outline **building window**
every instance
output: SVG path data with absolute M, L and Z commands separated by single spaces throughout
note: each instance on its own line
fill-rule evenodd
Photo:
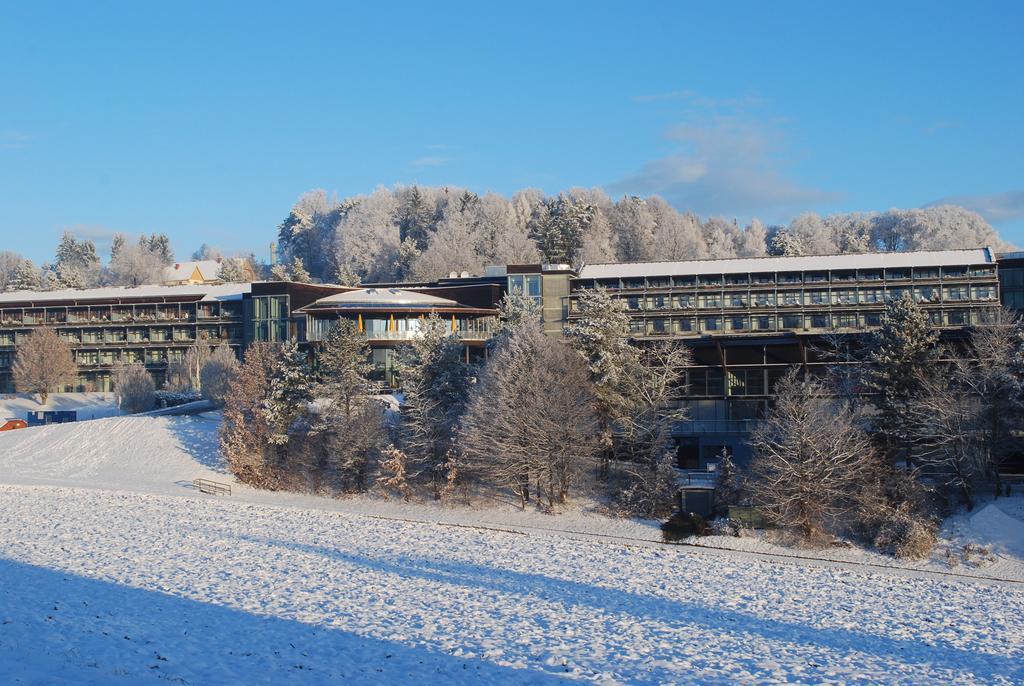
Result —
M 864 326 L 869 327 L 877 327 L 881 325 L 881 312 L 868 312 L 863 315 Z
M 698 301 L 698 307 L 702 309 L 717 309 L 722 307 L 722 298 L 720 294 L 700 294 Z
M 281 296 L 261 296 L 253 298 L 253 340 L 263 342 L 279 342 L 288 340 L 289 299 L 287 295 Z
M 722 317 L 701 317 L 700 322 L 702 331 L 720 331 L 722 328 Z
M 677 307 L 681 309 L 691 309 L 695 307 L 696 299 L 694 295 L 690 294 L 682 294 L 677 296 Z
M 810 315 L 811 323 L 811 327 L 817 329 L 827 329 L 830 325 L 830 319 L 828 314 L 817 313 Z
M 733 293 L 728 296 L 728 302 L 730 307 L 746 307 L 747 305 L 748 297 L 746 293 Z
M 780 304 L 784 306 L 798 306 L 802 304 L 802 293 L 799 291 L 786 291 L 780 294 Z
M 968 313 L 964 310 L 952 310 L 947 312 L 947 324 L 950 326 L 966 326 L 969 322 Z
M 730 330 L 739 331 L 743 331 L 747 329 L 747 317 L 740 315 L 734 315 L 727 318 Z
M 802 315 L 787 314 L 781 316 L 781 325 L 783 329 L 798 329 L 803 328 L 803 319 Z
M 760 307 L 775 306 L 775 294 L 768 292 L 762 293 L 752 293 L 752 305 L 755 307 Z
M 755 330 L 766 331 L 774 330 L 774 316 L 770 315 L 757 315 L 751 317 L 752 328 Z
M 691 317 L 683 317 L 674 320 L 675 331 L 681 333 L 689 333 L 695 331 L 695 320 Z

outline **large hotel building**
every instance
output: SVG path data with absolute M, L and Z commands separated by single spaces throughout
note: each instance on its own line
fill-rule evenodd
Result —
M 945 338 L 958 338 L 1000 305 L 1024 311 L 1024 253 L 995 254 L 985 249 L 585 265 L 577 271 L 565 265 L 511 265 L 488 268 L 483 276 L 456 275 L 430 283 L 377 284 L 358 288 L 285 282 L 256 282 L 249 284 L 195 284 L 0 294 L 0 392 L 13 392 L 10 369 L 19 344 L 37 327 L 50 326 L 71 343 L 79 370 L 75 390 L 109 391 L 115 366 L 141 361 L 161 383 L 169 361 L 184 356 L 190 345 L 225 343 L 239 351 L 252 342 L 294 340 L 314 346 L 337 319 L 351 319 L 370 342 L 378 380 L 393 385 L 394 350 L 416 335 L 426 315 L 440 316 L 463 340 L 467 360 L 484 356 L 497 319 L 497 303 L 508 290 L 520 290 L 541 303 L 545 330 L 555 336 L 577 316 L 576 299 L 586 289 L 605 288 L 622 300 L 631 317 L 631 336 L 636 342 L 684 339 L 693 351 L 693 364 L 687 371 L 687 420 L 676 427 L 680 467 L 700 467 L 727 445 L 741 459 L 746 450 L 744 437 L 767 403 L 775 380 L 794 364 L 813 372 L 825 364 L 820 351 L 826 334 L 867 332 L 878 325 L 886 299 L 911 294 Z

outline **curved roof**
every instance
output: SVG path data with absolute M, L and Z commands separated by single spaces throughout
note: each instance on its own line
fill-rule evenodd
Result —
M 307 307 L 312 308 L 345 308 L 386 307 L 419 308 L 444 307 L 442 308 L 460 307 L 459 303 L 453 300 L 411 290 L 392 288 L 363 288 L 336 294 L 319 299 Z

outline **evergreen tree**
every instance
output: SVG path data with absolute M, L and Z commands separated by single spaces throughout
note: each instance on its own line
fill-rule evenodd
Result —
M 126 244 L 126 239 L 123 234 L 117 233 L 112 238 L 110 254 L 111 261 L 116 260 L 122 248 L 124 248 Z
M 455 333 L 449 331 L 447 323 L 433 314 L 422 323 L 421 335 L 399 351 L 397 367 L 404 397 L 400 427 L 401 449 L 407 456 L 410 477 L 430 481 L 435 498 L 440 498 L 449 478 L 451 453 L 454 448 L 453 433 L 464 408 L 469 380 L 469 368 L 463 359 L 463 346 Z
M 286 450 L 293 432 L 299 419 L 305 415 L 308 403 L 313 399 L 312 377 L 305 354 L 300 351 L 296 342 L 292 341 L 282 347 L 278 362 L 270 378 L 268 394 L 263 406 L 263 414 L 270 431 L 268 441 L 279 448 L 278 453 L 281 463 L 285 462 Z
M 84 281 L 81 274 L 72 267 L 65 264 L 58 264 L 54 272 L 54 284 L 56 288 L 76 289 L 80 289 L 85 287 Z
M 774 227 L 775 229 L 769 239 L 768 254 L 772 256 L 799 256 L 805 254 L 805 248 L 800 238 L 784 228 L 780 227 Z
M 248 276 L 242 264 L 242 260 L 238 258 L 222 258 L 220 265 L 219 279 L 227 283 L 242 283 L 248 281 Z
M 294 257 L 291 270 L 292 280 L 298 283 L 311 283 L 312 280 L 309 273 L 305 268 L 302 259 Z
M 271 271 L 271 276 L 273 280 L 280 281 L 292 281 L 292 277 L 287 265 L 279 263 L 272 266 Z
M 908 293 L 901 298 L 889 300 L 882 315 L 880 327 L 871 334 L 865 353 L 863 376 L 863 383 L 867 391 L 873 394 L 876 413 L 873 418 L 875 436 L 887 454 L 912 460 L 912 446 L 915 434 L 912 406 L 922 390 L 922 376 L 931 372 L 930 366 L 937 358 L 937 334 L 929 324 L 927 313 L 917 305 Z
M 621 301 L 611 296 L 606 289 L 598 288 L 580 292 L 577 301 L 578 319 L 566 327 L 565 334 L 574 348 L 587 364 L 596 392 L 599 423 L 599 435 L 602 447 L 601 473 L 607 479 L 613 449 L 613 428 L 615 420 L 624 415 L 626 406 L 625 389 L 626 376 L 637 366 L 636 360 L 637 350 L 628 342 L 629 317 Z
M 316 353 L 319 395 L 330 400 L 346 417 L 351 414 L 356 400 L 367 395 L 370 388 L 369 376 L 374 368 L 371 358 L 371 352 L 365 336 L 361 335 L 353 321 L 344 318 L 329 331 Z
M 161 233 L 153 233 L 147 238 L 144 234 L 140 238 L 140 246 L 153 255 L 159 261 L 162 266 L 169 266 L 173 264 L 175 260 L 169 237 L 165 234 Z
M 407 200 L 400 211 L 399 229 L 401 242 L 411 241 L 417 252 L 421 252 L 427 248 L 429 236 L 433 228 L 433 213 L 426 199 L 417 186 L 413 186 Z
M 586 203 L 575 203 L 571 197 L 561 193 L 557 198 L 545 202 L 531 222 L 530 229 L 530 237 L 535 240 L 545 262 L 577 264 L 581 255 L 585 237 L 591 223 L 594 219 L 596 208 Z
M 15 272 L 13 278 L 9 284 L 8 290 L 15 291 L 27 290 L 32 291 L 40 289 L 41 284 L 39 271 L 31 261 L 26 259 L 20 265 Z

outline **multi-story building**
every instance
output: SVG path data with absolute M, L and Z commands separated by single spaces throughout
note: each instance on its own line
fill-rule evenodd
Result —
M 286 282 L 257 282 L 250 284 L 199 284 L 6 293 L 0 294 L 0 392 L 14 391 L 11 369 L 18 347 L 35 328 L 50 327 L 70 343 L 78 369 L 77 380 L 64 390 L 111 391 L 114 371 L 119 365 L 142 362 L 160 385 L 164 380 L 168 363 L 184 357 L 190 345 L 226 343 L 239 353 L 250 343 L 294 340 L 316 346 L 326 326 L 339 317 L 355 316 L 371 347 L 381 381 L 393 382 L 392 365 L 394 346 L 415 334 L 419 316 L 433 313 L 450 320 L 466 346 L 467 360 L 479 355 L 493 328 L 502 287 L 492 282 L 404 289 L 364 289 Z
M 394 348 L 417 334 L 422 316 L 442 316 L 462 337 L 468 360 L 483 356 L 495 324 L 498 302 L 506 291 L 519 291 L 538 300 L 546 332 L 555 336 L 578 315 L 576 301 L 582 290 L 608 288 L 631 314 L 631 336 L 635 341 L 684 340 L 694 354 L 686 375 L 688 419 L 675 427 L 681 466 L 700 467 L 727 446 L 741 461 L 746 454 L 745 437 L 766 407 L 775 381 L 794 364 L 816 374 L 829 362 L 822 352 L 830 334 L 867 332 L 878 325 L 886 300 L 908 294 L 921 304 L 946 340 L 956 340 L 1000 304 L 1024 309 L 1024 252 L 995 256 L 987 249 L 587 265 L 576 271 L 565 265 L 511 265 L 488 268 L 483 276 L 456 275 L 430 283 L 379 284 L 362 288 L 277 282 L 213 285 L 207 284 L 0 294 L 0 391 L 12 390 L 10 367 L 18 345 L 37 326 L 51 326 L 71 342 L 81 372 L 74 388 L 108 390 L 115 365 L 143 361 L 160 383 L 168 363 L 197 342 L 225 342 L 239 350 L 254 341 L 296 340 L 315 347 L 328 327 L 340 318 L 351 318 L 370 343 L 379 380 L 394 384 Z
M 932 324 L 947 338 L 960 337 L 969 326 L 983 322 L 1000 303 L 996 260 L 988 249 L 888 253 L 587 265 L 571 278 L 567 320 L 577 317 L 577 294 L 587 289 L 606 288 L 622 301 L 631 318 L 631 335 L 636 341 L 685 340 L 693 351 L 693 364 L 687 369 L 685 406 L 689 417 L 675 428 L 681 466 L 698 467 L 715 458 L 725 446 L 742 461 L 747 455 L 746 437 L 754 422 L 762 415 L 776 381 L 793 365 L 803 366 L 810 374 L 821 373 L 830 361 L 824 353 L 830 334 L 866 332 L 878 326 L 887 299 L 909 295 L 925 309 Z

